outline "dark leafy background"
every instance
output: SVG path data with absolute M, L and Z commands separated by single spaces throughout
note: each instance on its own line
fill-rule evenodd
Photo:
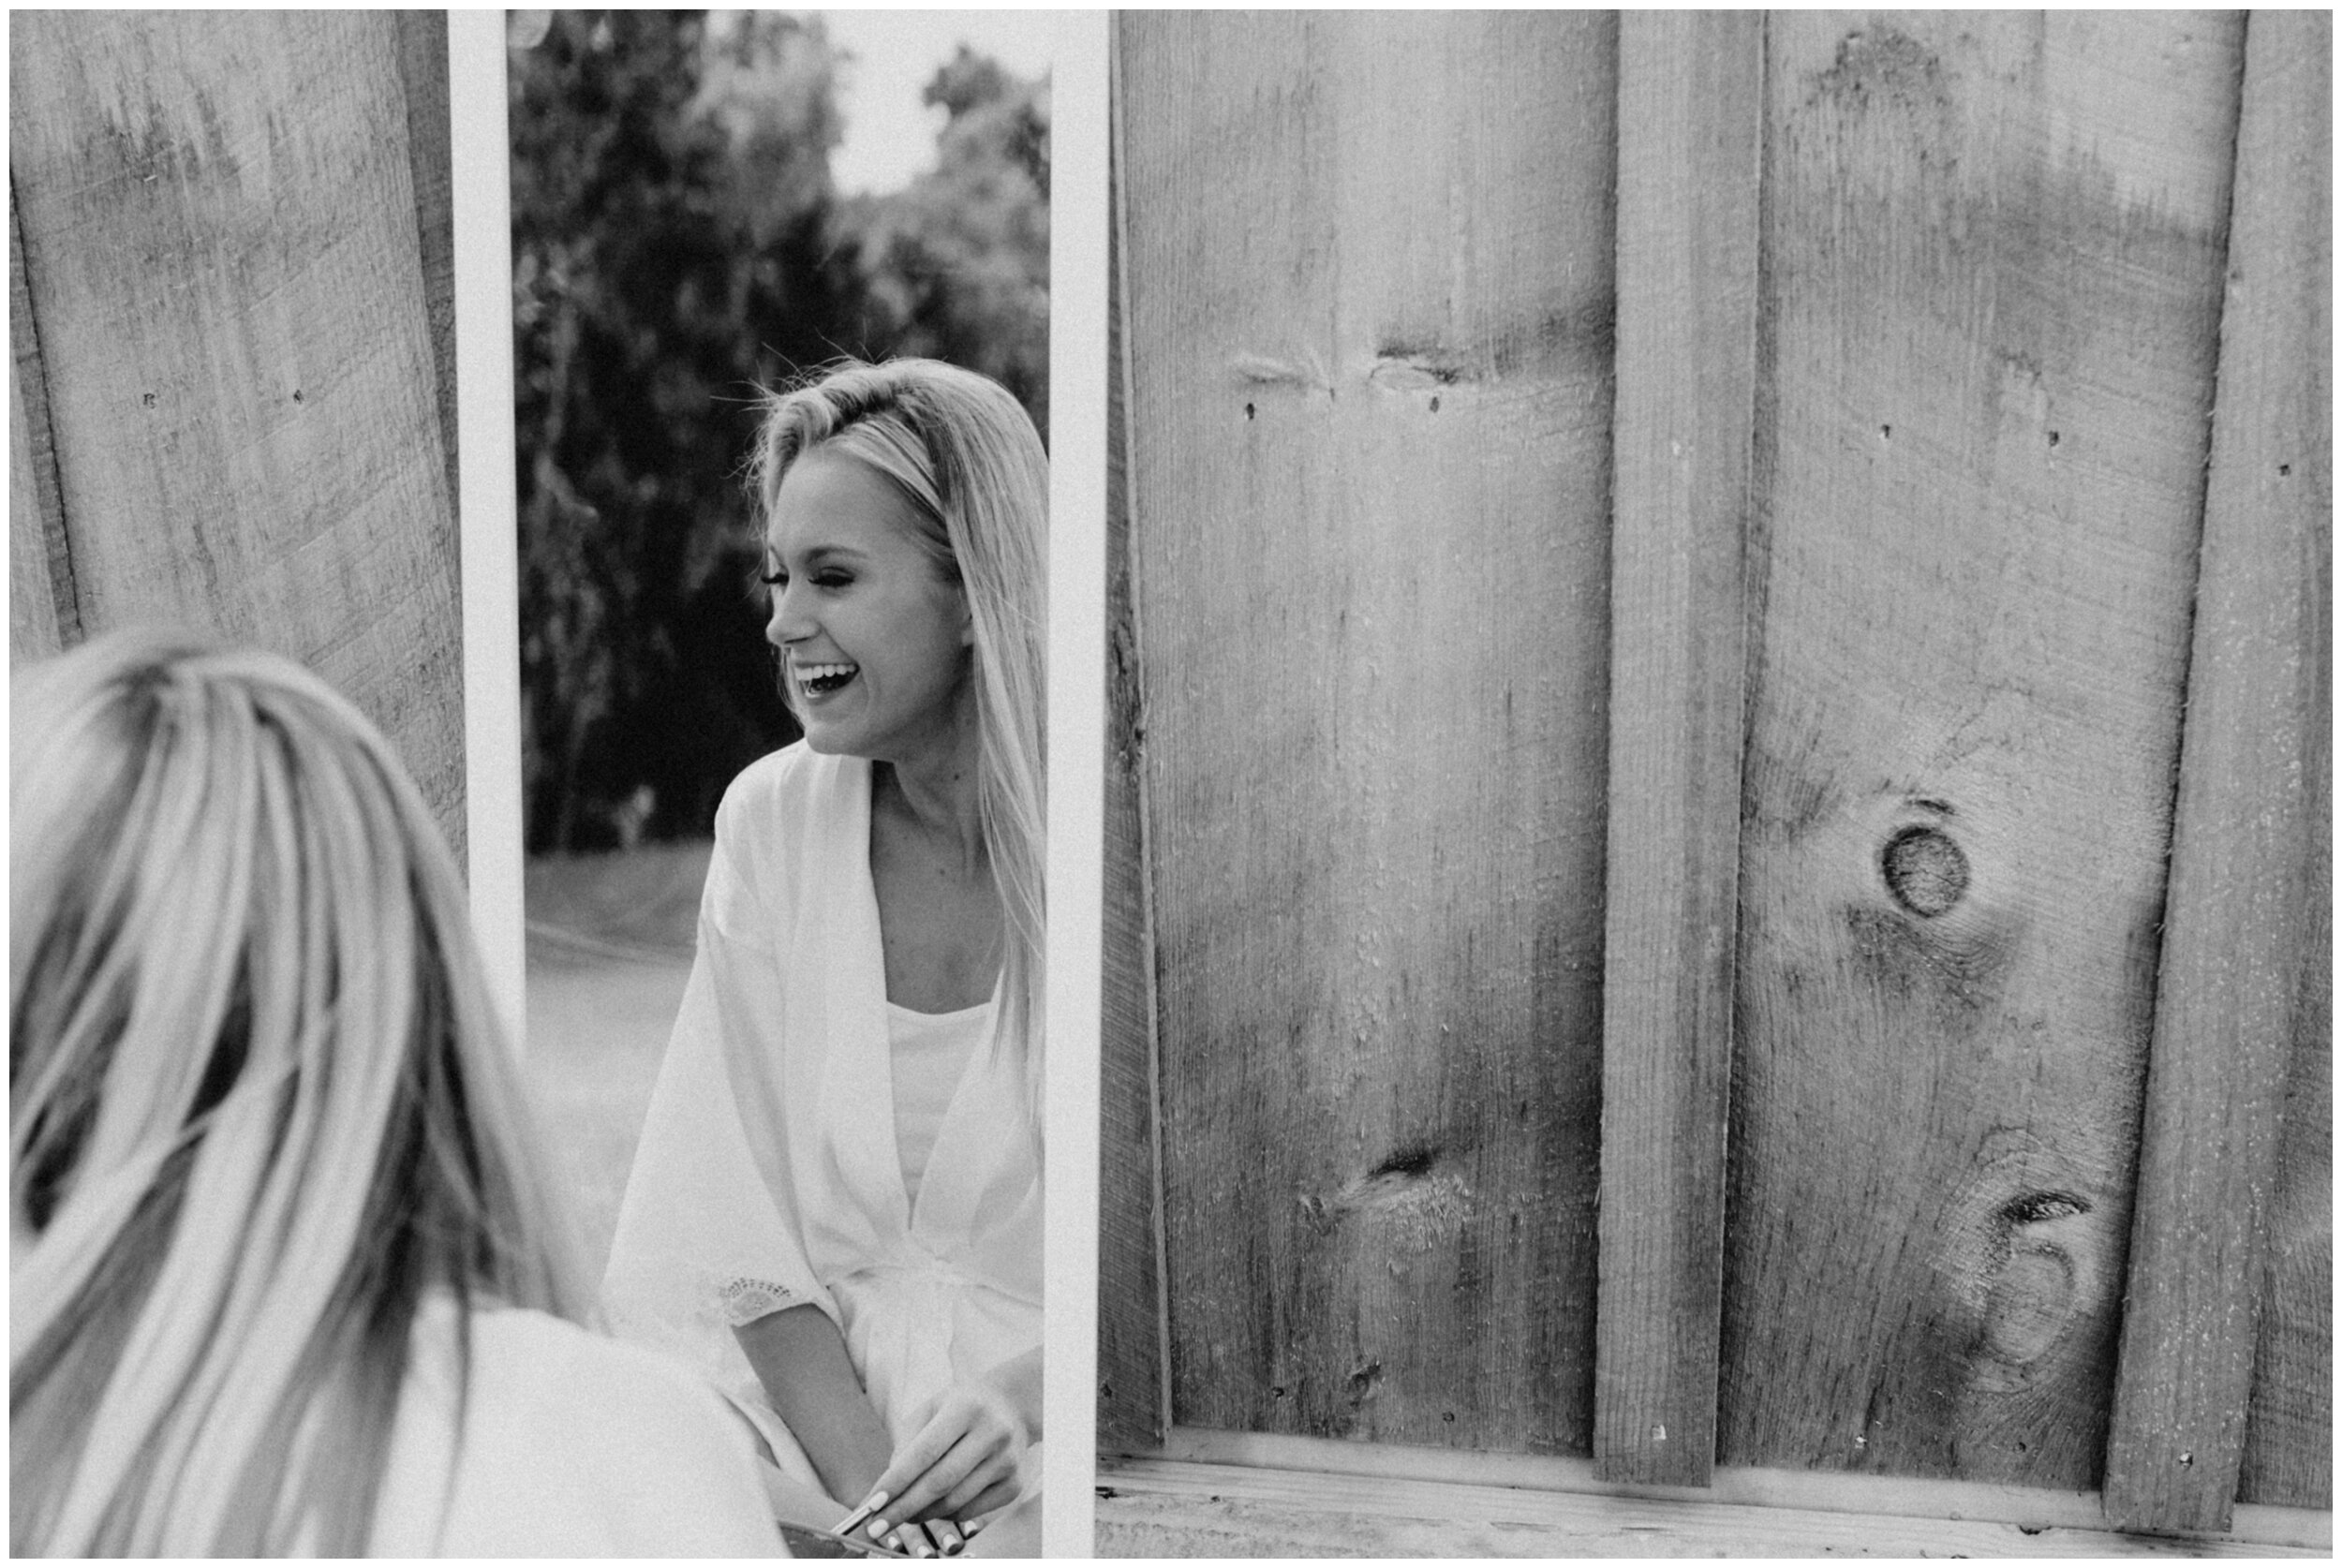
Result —
M 814 15 L 626 11 L 556 13 L 542 40 L 510 56 L 524 777 L 530 851 L 591 850 L 706 834 L 723 787 L 742 766 L 795 733 L 773 689 L 743 464 L 754 436 L 756 389 L 783 384 L 841 356 L 932 355 L 980 370 L 1009 386 L 1046 433 L 1048 90 L 963 49 L 926 90 L 947 112 L 936 169 L 897 193 L 846 199 L 832 186 L 828 158 L 843 129 L 835 96 L 842 57 Z

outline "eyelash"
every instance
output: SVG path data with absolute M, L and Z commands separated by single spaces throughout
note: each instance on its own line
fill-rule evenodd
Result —
M 850 573 L 833 570 L 818 570 L 811 579 L 815 586 L 833 589 L 850 585 L 853 579 Z M 784 589 L 790 578 L 787 571 L 776 571 L 759 574 L 758 581 L 768 587 Z

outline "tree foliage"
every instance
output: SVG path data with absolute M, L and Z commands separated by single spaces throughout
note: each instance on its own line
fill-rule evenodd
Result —
M 707 831 L 723 787 L 747 762 L 793 737 L 763 639 L 754 522 L 740 473 L 755 430 L 755 396 L 838 358 L 932 354 L 992 374 L 1045 414 L 1047 91 L 964 51 L 927 89 L 948 112 L 936 170 L 898 194 L 843 201 L 833 187 L 828 158 L 842 135 L 835 93 L 842 59 L 817 17 L 743 11 L 714 26 L 704 12 L 556 12 L 542 42 L 511 54 L 511 88 L 524 770 L 530 850 L 580 849 Z

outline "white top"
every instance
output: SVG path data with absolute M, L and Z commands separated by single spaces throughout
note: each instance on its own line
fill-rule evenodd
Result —
M 398 1557 L 783 1556 L 756 1468 L 750 1434 L 714 1391 L 674 1363 L 543 1313 L 513 1309 L 475 1309 L 470 1318 L 470 1371 L 460 1444 L 455 1442 L 457 1321 L 453 1298 L 444 1293 L 426 1298 L 418 1313 L 375 1519 L 369 1555 Z
M 1023 1043 L 974 1051 L 940 1117 L 914 1199 L 893 1132 L 897 1123 L 880 917 L 869 868 L 870 765 L 865 759 L 814 754 L 800 743 L 752 763 L 726 791 L 702 903 L 696 960 L 638 1145 L 602 1287 L 613 1332 L 677 1354 L 712 1379 L 765 1435 L 784 1475 L 820 1485 L 736 1344 L 732 1327 L 794 1305 L 814 1305 L 838 1324 L 852 1365 L 897 1447 L 918 1429 L 934 1399 L 956 1383 L 1040 1346 L 1044 1191 L 1038 1133 L 1028 1112 Z
M 990 1040 L 996 1005 L 990 1001 L 943 1013 L 922 1013 L 888 1001 L 888 1031 L 895 1104 L 895 1131 L 899 1162 L 907 1196 L 915 1208 L 924 1173 L 943 1120 L 970 1058 Z

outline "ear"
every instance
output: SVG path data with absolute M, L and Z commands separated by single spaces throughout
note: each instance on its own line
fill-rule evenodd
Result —
M 963 584 L 956 594 L 957 618 L 959 625 L 960 640 L 963 647 L 972 648 L 974 643 L 973 619 L 969 596 Z

